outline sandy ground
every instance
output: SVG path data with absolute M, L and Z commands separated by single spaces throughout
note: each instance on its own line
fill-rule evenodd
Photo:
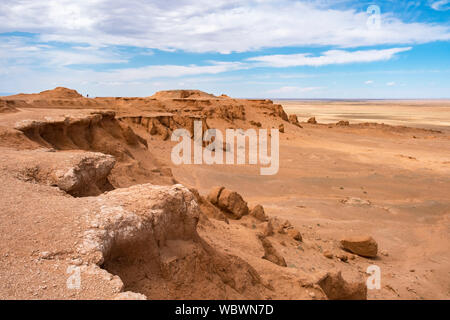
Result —
M 282 104 L 286 112 L 290 114 L 296 114 L 301 118 L 307 118 L 315 116 L 318 121 L 327 123 L 334 122 L 341 120 L 347 120 L 353 123 L 374 122 L 423 128 L 445 128 L 450 126 L 450 100 L 351 100 L 347 101 L 343 100 L 336 101 L 318 100 L 281 100 L 273 102 Z

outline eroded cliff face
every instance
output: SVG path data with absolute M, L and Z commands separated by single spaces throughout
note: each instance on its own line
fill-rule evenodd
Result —
M 96 198 L 97 209 L 89 213 L 88 218 L 91 228 L 85 231 L 84 243 L 78 248 L 84 256 L 111 273 L 120 277 L 124 284 L 124 290 L 141 293 L 151 299 L 178 299 L 188 297 L 196 299 L 262 298 L 261 293 L 265 289 L 258 274 L 248 263 L 237 257 L 219 252 L 204 241 L 197 233 L 197 224 L 201 213 L 194 196 L 189 190 L 181 185 L 175 185 L 168 187 L 149 185 L 138 185 L 128 188 L 113 191 Z

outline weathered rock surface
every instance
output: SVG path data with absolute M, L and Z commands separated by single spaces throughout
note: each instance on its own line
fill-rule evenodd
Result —
M 115 297 L 115 300 L 147 300 L 147 298 L 145 295 L 133 292 L 128 291 L 126 292 L 122 292 Z
M 207 243 L 196 232 L 200 211 L 194 195 L 186 188 L 181 185 L 167 186 L 158 186 L 146 184 L 123 189 L 117 189 L 92 200 L 97 207 L 95 211 L 89 213 L 87 219 L 92 227 L 84 233 L 84 243 L 79 247 L 79 251 L 89 262 L 98 264 L 113 274 L 119 275 L 123 282 L 125 290 L 141 293 L 150 299 L 187 297 L 194 298 L 214 298 L 219 299 L 251 297 L 259 298 L 264 289 L 258 274 L 250 265 L 238 257 L 218 252 Z
M 349 121 L 341 120 L 340 122 L 339 120 L 336 124 L 336 126 L 348 126 L 350 125 Z
M 341 240 L 341 244 L 344 249 L 361 256 L 366 257 L 370 257 L 372 258 L 377 256 L 378 250 L 378 245 L 376 241 L 372 237 L 368 236 L 358 236 L 356 237 L 349 237 Z
M 230 213 L 234 219 L 239 219 L 248 214 L 248 209 L 247 202 L 244 201 L 240 194 L 234 191 L 224 188 L 220 193 L 217 203 L 218 207 Z
M 302 242 L 303 239 L 301 233 L 299 231 L 294 228 L 290 229 L 288 229 L 288 232 L 287 232 L 289 236 L 293 238 L 293 239 L 297 241 Z
M 15 151 L 11 154 L 18 158 L 15 164 L 11 169 L 20 180 L 52 186 L 56 186 L 60 189 L 76 197 L 89 196 L 94 196 L 114 189 L 108 179 L 108 177 L 116 162 L 113 156 L 100 153 L 92 152 L 73 151 L 55 152 L 51 149 L 37 149 L 39 150 L 21 151 Z M 3 161 L 8 161 L 6 154 Z

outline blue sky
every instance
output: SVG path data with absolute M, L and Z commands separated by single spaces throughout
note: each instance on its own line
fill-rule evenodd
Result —
M 1 0 L 0 9 L 0 93 L 36 92 L 59 86 L 69 87 L 91 96 L 148 96 L 159 90 L 176 89 L 198 89 L 217 94 L 225 93 L 234 97 L 283 98 L 450 98 L 450 0 L 401 1 L 295 0 L 215 0 L 144 1 L 140 0 L 51 0 L 47 1 L 15 0 Z

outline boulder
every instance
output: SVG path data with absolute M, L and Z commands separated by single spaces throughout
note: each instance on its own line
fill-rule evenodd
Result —
M 331 259 L 334 257 L 333 253 L 331 251 L 327 250 L 326 250 L 322 252 L 324 253 L 323 254 L 326 258 Z
M 147 298 L 146 296 L 142 294 L 129 291 L 125 291 L 127 292 L 122 292 L 117 295 L 114 299 L 115 300 L 147 300 Z
M 273 246 L 271 242 L 263 235 L 258 233 L 258 237 L 264 249 L 264 255 L 262 258 L 280 266 L 285 267 L 287 266 L 285 259 L 283 258 Z
M 289 121 L 290 123 L 299 127 L 302 128 L 302 127 L 299 122 L 298 119 L 297 115 L 292 114 L 294 115 L 289 115 Z
M 269 220 L 264 228 L 264 232 L 263 232 L 265 236 L 270 236 L 274 235 L 274 230 L 273 223 L 271 219 L 269 219 Z
M 268 218 L 265 213 L 263 206 L 262 206 L 258 204 L 250 211 L 250 215 L 261 221 L 268 221 Z
M 367 300 L 367 287 L 364 281 L 354 283 L 350 283 L 344 280 L 340 271 L 336 273 L 330 272 L 323 276 L 317 283 L 322 289 L 326 295 L 330 300 Z
M 297 241 L 302 242 L 302 237 L 300 232 L 294 228 L 290 229 L 288 229 L 288 232 L 287 232 L 289 236 L 293 238 L 293 239 Z
M 257 122 L 252 120 L 251 119 L 250 124 L 259 128 L 262 126 L 261 122 Z
M 359 236 L 357 237 L 349 237 L 341 240 L 341 244 L 344 249 L 360 256 L 373 258 L 377 256 L 378 250 L 378 246 L 376 241 L 372 237 L 368 236 Z
M 74 196 L 83 196 L 96 195 L 100 194 L 104 191 L 108 191 L 113 189 L 107 178 L 116 162 L 115 158 L 112 156 L 99 153 L 86 153 L 77 164 L 70 168 L 55 171 L 53 176 L 55 184 L 62 190 Z
M 346 121 L 342 120 L 338 122 L 337 121 L 336 126 L 349 126 L 349 121 Z
M 310 117 L 312 118 L 308 119 L 307 123 L 312 124 L 317 124 L 317 122 L 315 118 L 316 117 Z
M 191 191 L 195 198 L 199 206 L 201 213 L 202 213 L 206 216 L 214 219 L 222 221 L 228 224 L 229 222 L 227 218 L 223 212 L 216 207 L 209 201 L 199 194 L 198 190 L 194 188 L 189 188 L 189 191 Z

